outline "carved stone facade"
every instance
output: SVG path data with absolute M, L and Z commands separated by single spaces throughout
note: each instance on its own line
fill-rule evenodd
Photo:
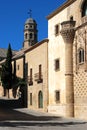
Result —
M 87 97 L 87 26 L 86 24 L 76 29 L 76 33 L 73 49 L 73 68 L 74 80 L 73 78 L 74 86 L 74 104 L 75 116 L 78 117 L 79 117 L 79 114 L 81 118 L 84 118 L 87 113 L 87 99 L 86 101 Z M 82 49 L 84 50 L 84 61 L 80 63 L 79 60 L 79 50 Z
M 87 119 L 86 115 L 87 115 L 87 66 L 87 1 L 85 0 L 68 0 L 60 7 L 48 16 L 48 33 L 49 43 L 48 47 L 49 71 L 48 79 L 49 85 L 49 102 L 48 111 L 60 115 L 60 113 L 64 116 L 73 116 L 75 117 Z M 53 66 L 52 65 L 55 59 L 56 59 L 59 58 L 60 60 L 60 70 L 58 71 L 53 70 Z M 60 102 L 55 103 L 54 98 L 54 94 L 58 89 L 60 92 Z M 57 24 L 59 25 L 59 29 L 60 33 L 56 36 L 54 34 L 54 28 Z

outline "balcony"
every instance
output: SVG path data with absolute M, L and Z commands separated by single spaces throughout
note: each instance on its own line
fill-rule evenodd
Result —
M 30 76 L 28 76 L 28 80 L 27 81 L 29 84 L 29 86 L 33 85 L 33 78 Z
M 38 73 L 37 72 L 34 76 L 36 82 L 38 83 L 42 83 L 43 81 L 42 74 Z

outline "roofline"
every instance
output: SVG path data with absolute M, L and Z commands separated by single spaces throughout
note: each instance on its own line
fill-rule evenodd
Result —
M 5 63 L 6 59 L 4 59 L 0 61 L 0 66 L 1 66 Z
M 7 50 L 9 49 L 1 47 L 0 49 Z M 12 48 L 12 51 L 17 52 L 19 51 L 17 50 L 13 50 Z
M 24 53 L 23 55 L 17 57 L 13 57 L 12 60 L 12 61 L 20 59 L 24 57 Z
M 12 58 L 12 61 L 17 60 L 24 57 L 26 55 L 24 54 L 36 48 L 45 42 L 47 42 L 50 40 L 46 39 L 45 39 L 37 43 L 33 46 L 32 46 L 29 48 L 24 50 L 22 55 L 19 55 L 17 58 L 16 56 L 15 54 Z
M 45 39 L 37 43 L 33 46 L 24 51 L 24 53 L 28 53 L 27 52 L 32 50 L 36 48 L 45 42 L 47 42 L 48 44 L 49 39 Z
M 49 19 L 48 20 L 57 14 L 61 11 L 63 10 L 71 4 L 77 0 L 67 0 L 64 4 L 59 7 L 45 18 Z

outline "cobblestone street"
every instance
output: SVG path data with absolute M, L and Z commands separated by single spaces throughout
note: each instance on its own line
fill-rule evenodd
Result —
M 60 117 L 50 114 L 41 112 L 37 112 L 30 110 L 26 108 L 17 108 L 9 107 L 5 104 L 7 104 L 5 100 L 1 101 L 0 102 L 0 130 L 83 130 L 81 129 L 87 130 L 87 121 L 79 120 L 72 118 L 64 118 Z M 14 102 L 16 101 L 11 101 Z

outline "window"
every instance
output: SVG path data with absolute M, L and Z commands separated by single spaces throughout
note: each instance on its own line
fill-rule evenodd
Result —
M 24 70 L 25 76 L 26 81 L 28 77 L 28 63 L 25 63 L 25 72 Z
M 56 102 L 60 102 L 60 92 L 61 91 L 57 90 L 55 92 L 55 100 Z
M 39 70 L 38 81 L 37 83 L 42 83 L 43 82 L 42 75 L 42 65 L 40 64 L 39 66 Z
M 18 64 L 17 66 L 17 70 L 19 70 L 20 66 Z
M 79 63 L 83 63 L 84 61 L 84 49 L 81 48 L 79 51 Z
M 32 67 L 30 70 L 30 79 L 32 82 Z
M 71 16 L 70 19 L 70 21 L 73 21 L 73 16 Z
M 39 79 L 41 79 L 41 71 L 42 67 L 43 66 L 39 65 Z
M 30 93 L 30 105 L 32 105 L 32 93 Z
M 59 33 L 59 25 L 57 25 L 59 24 L 55 25 L 55 35 L 58 35 Z
M 30 33 L 29 37 L 30 35 L 30 39 L 32 39 L 32 33 Z
M 55 61 L 55 69 L 56 71 L 60 69 L 60 61 L 61 60 L 57 59 Z
M 87 16 L 87 0 L 85 0 L 82 7 L 82 17 Z
M 30 28 L 32 28 L 32 25 L 30 25 Z
M 28 34 L 26 32 L 25 36 L 25 40 L 28 39 Z
M 26 26 L 26 30 L 28 28 L 27 24 Z
M 33 85 L 32 76 L 32 69 L 31 67 L 30 72 L 29 82 L 29 86 L 32 85 Z

